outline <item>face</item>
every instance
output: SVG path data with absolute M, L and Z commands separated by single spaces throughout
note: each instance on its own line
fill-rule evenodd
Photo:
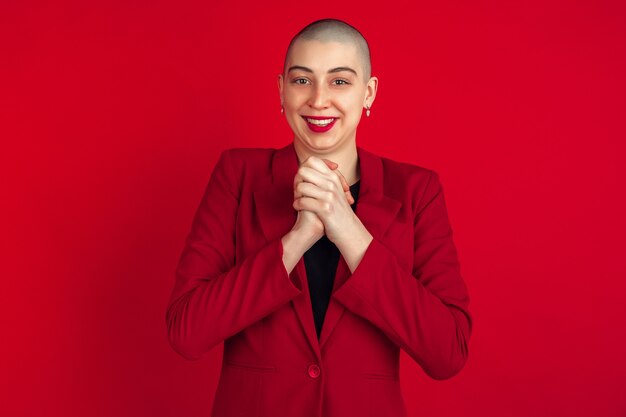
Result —
M 323 153 L 343 149 L 348 146 L 354 146 L 356 138 L 356 131 L 364 107 L 373 103 L 377 86 L 376 76 L 365 81 L 362 64 L 355 46 L 349 43 L 329 42 L 322 42 L 314 40 L 298 40 L 292 47 L 286 62 L 285 73 L 278 77 L 280 95 L 284 108 L 286 118 L 295 136 L 294 140 L 301 146 L 313 153 Z

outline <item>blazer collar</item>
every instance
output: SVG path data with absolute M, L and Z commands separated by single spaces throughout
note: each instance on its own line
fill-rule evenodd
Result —
M 292 229 L 298 213 L 293 209 L 293 181 L 299 166 L 298 159 L 293 142 L 275 151 L 271 161 L 271 182 L 254 191 L 254 199 L 260 224 L 266 239 L 270 242 L 280 238 Z M 355 212 L 363 224 L 375 239 L 382 240 L 388 228 L 397 215 L 402 204 L 397 200 L 385 195 L 383 187 L 383 165 L 380 157 L 357 146 L 358 161 L 360 169 L 360 189 Z M 320 356 L 320 351 L 345 309 L 331 297 L 324 321 L 321 337 L 318 343 L 314 325 L 303 258 L 301 258 L 293 271 L 300 276 L 303 286 L 303 294 L 292 301 L 307 336 L 314 350 Z M 350 275 L 349 268 L 341 255 L 334 282 L 333 293 L 337 290 Z

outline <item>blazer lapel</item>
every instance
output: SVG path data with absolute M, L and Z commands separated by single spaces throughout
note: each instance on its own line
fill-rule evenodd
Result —
M 382 240 L 391 223 L 396 217 L 402 205 L 399 201 L 383 194 L 383 170 L 382 161 L 380 157 L 357 146 L 360 170 L 360 189 L 355 211 L 357 216 L 374 239 Z M 331 296 L 324 320 L 319 343 L 322 349 L 344 312 L 346 308 Z M 341 254 L 333 286 L 333 293 L 338 290 L 349 277 L 351 273 L 347 264 Z
M 293 180 L 299 165 L 293 142 L 288 145 L 275 151 L 271 163 L 271 182 L 254 191 L 254 200 L 262 231 L 268 241 L 279 239 L 292 229 L 298 214 L 293 208 Z M 400 202 L 383 194 L 383 170 L 381 158 L 357 146 L 360 171 L 360 190 L 355 213 L 374 238 L 382 239 L 389 226 L 396 216 L 401 206 Z M 301 257 L 291 274 L 298 274 L 303 286 L 303 293 L 291 301 L 311 346 L 320 359 L 322 348 L 346 309 L 331 296 L 319 341 L 316 334 L 304 261 Z M 333 294 L 349 278 L 350 272 L 344 258 L 340 256 L 333 287 Z
M 293 207 L 293 181 L 299 166 L 299 161 L 292 142 L 288 145 L 275 151 L 271 163 L 271 182 L 253 192 L 254 199 L 261 228 L 268 242 L 279 239 L 291 230 L 297 218 L 297 213 Z M 299 277 L 303 287 L 300 295 L 291 300 L 291 302 L 309 343 L 320 361 L 321 355 L 315 327 L 304 261 L 302 256 L 290 274 Z

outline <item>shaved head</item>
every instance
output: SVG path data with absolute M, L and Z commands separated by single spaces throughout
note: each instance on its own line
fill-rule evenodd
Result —
M 323 19 L 311 23 L 305 27 L 293 37 L 288 47 L 284 64 L 283 73 L 285 72 L 288 59 L 294 44 L 299 41 L 315 40 L 321 42 L 337 42 L 355 45 L 356 50 L 362 64 L 364 82 L 368 81 L 371 75 L 371 61 L 369 47 L 367 42 L 361 33 L 355 28 L 347 23 L 337 19 Z

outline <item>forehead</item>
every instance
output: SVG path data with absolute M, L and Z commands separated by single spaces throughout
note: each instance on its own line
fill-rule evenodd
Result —
M 293 65 L 299 65 L 308 67 L 315 71 L 325 71 L 332 68 L 348 66 L 360 72 L 359 60 L 357 48 L 353 43 L 332 41 L 306 40 L 300 39 L 293 44 L 287 59 L 287 68 Z

